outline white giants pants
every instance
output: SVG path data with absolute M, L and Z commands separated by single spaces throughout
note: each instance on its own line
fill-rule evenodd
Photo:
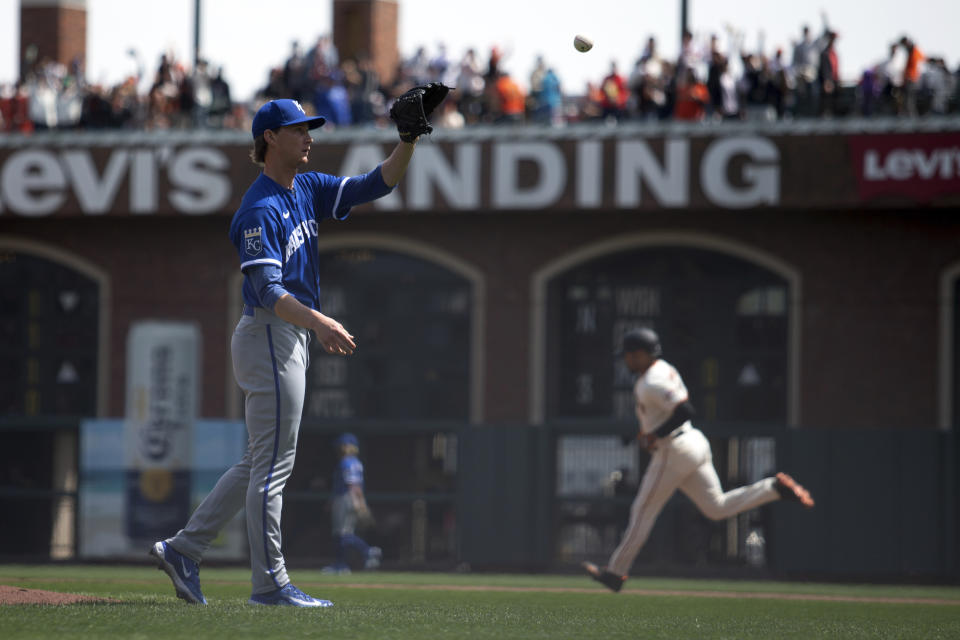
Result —
M 619 545 L 610 558 L 607 569 L 619 575 L 627 576 L 636 556 L 645 543 L 658 516 L 665 504 L 678 488 L 686 494 L 709 519 L 721 520 L 779 499 L 779 495 L 774 486 L 775 479 L 771 477 L 724 493 L 713 465 L 709 442 L 702 432 L 687 423 L 669 435 L 658 440 L 656 448 L 631 508 L 629 525 Z

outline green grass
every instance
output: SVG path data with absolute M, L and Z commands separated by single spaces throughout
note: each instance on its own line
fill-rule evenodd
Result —
M 204 568 L 201 577 L 210 606 L 189 606 L 175 598 L 167 576 L 149 566 L 46 566 L 0 565 L 0 584 L 104 597 L 121 602 L 56 606 L 19 605 L 0 608 L 0 639 L 13 640 L 28 638 L 174 638 L 180 640 L 260 638 L 493 638 L 499 640 L 510 638 L 924 638 L 960 638 L 960 587 L 865 585 L 632 578 L 616 596 L 582 576 L 413 573 L 368 573 L 329 577 L 314 571 L 292 571 L 293 582 L 310 594 L 335 601 L 335 608 L 318 610 L 248 606 L 249 574 L 244 569 Z M 872 602 L 857 599 L 896 598 L 931 602 Z M 780 598 L 775 596 L 840 597 L 848 600 Z M 702 592 L 734 594 L 738 597 L 707 597 Z M 662 595 L 663 590 L 681 595 Z

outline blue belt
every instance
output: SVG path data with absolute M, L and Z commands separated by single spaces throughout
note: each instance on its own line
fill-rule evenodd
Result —
M 255 307 L 245 304 L 243 308 L 243 315 L 250 316 L 252 317 L 255 316 Z

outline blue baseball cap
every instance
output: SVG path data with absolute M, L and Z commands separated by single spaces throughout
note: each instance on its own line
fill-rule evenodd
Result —
M 321 127 L 325 122 L 325 118 L 317 116 L 308 116 L 298 101 L 290 99 L 278 99 L 267 102 L 261 106 L 253 118 L 252 131 L 254 140 L 267 130 L 295 124 L 306 123 L 310 129 Z
M 358 441 L 355 435 L 351 433 L 344 433 L 337 439 L 336 444 L 338 447 L 341 446 L 350 445 L 358 447 Z

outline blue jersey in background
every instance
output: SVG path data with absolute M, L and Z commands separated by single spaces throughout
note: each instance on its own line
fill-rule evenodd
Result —
M 340 461 L 334 474 L 333 487 L 333 492 L 335 496 L 340 496 L 347 493 L 349 485 L 359 485 L 362 490 L 363 486 L 363 465 L 356 456 L 345 456 Z

